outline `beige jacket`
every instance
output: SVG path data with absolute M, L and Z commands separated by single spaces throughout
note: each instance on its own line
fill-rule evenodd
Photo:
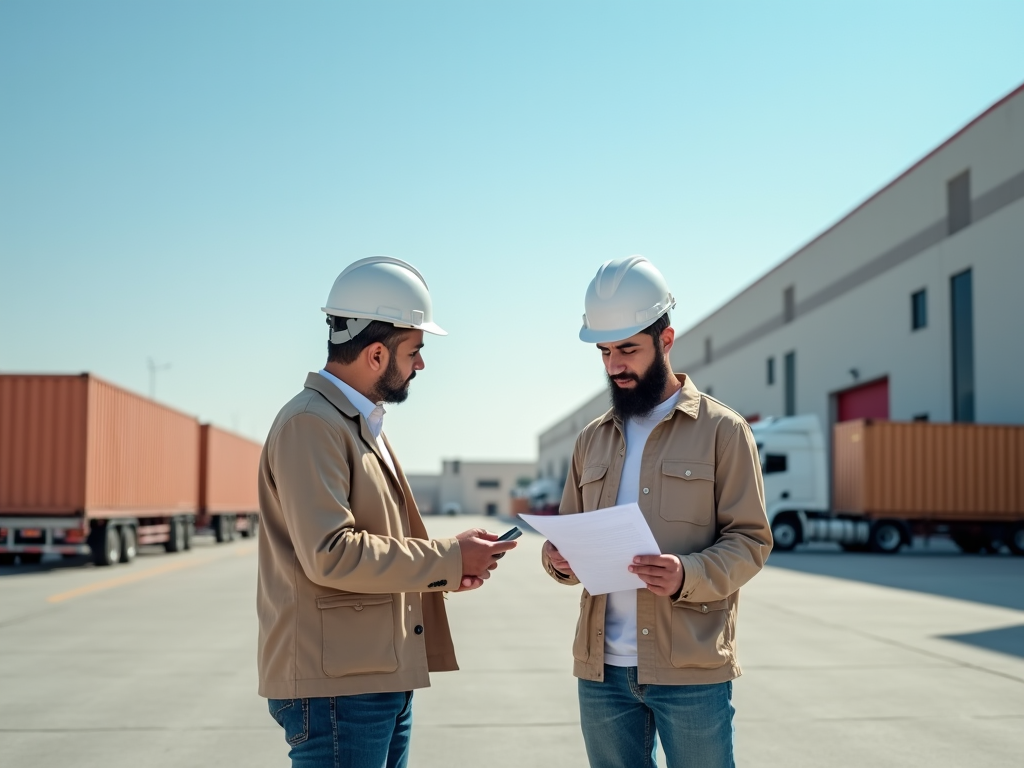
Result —
M 429 540 L 398 459 L 393 474 L 383 459 L 364 418 L 336 386 L 318 374 L 309 373 L 304 390 L 283 407 L 272 426 L 262 454 L 258 479 L 261 514 L 257 603 L 259 695 L 281 699 L 403 691 L 429 686 L 428 672 L 457 669 L 441 591 L 458 588 L 462 575 L 461 551 L 455 538 Z
M 742 674 L 736 655 L 736 626 L 739 589 L 762 568 L 772 546 L 757 450 L 750 430 L 742 417 L 712 398 L 699 392 L 687 376 L 676 374 L 683 386 L 677 405 L 649 436 L 641 465 L 639 505 L 663 553 L 679 554 L 684 570 L 684 581 L 678 599 L 657 596 L 645 589 L 637 590 L 638 674 L 640 684 L 708 684 L 728 681 Z M 559 514 L 586 512 L 615 505 L 625 450 L 622 422 L 610 411 L 584 428 L 576 442 L 570 472 L 563 495 Z M 603 680 L 606 596 L 592 596 L 584 589 L 573 652 L 575 676 L 590 680 Z M 562 584 L 579 584 L 578 579 L 559 576 L 545 555 L 542 561 L 548 573 Z

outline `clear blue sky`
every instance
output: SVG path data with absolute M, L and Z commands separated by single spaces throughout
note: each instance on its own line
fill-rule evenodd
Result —
M 408 471 L 435 471 L 441 458 L 534 458 L 537 433 L 604 386 L 599 354 L 576 339 L 586 285 L 602 261 L 641 252 L 662 268 L 680 302 L 673 325 L 684 330 L 822 230 L 1024 79 L 1023 2 L 492 2 L 3 2 L 0 15 L 0 370 L 91 372 L 145 393 L 148 356 L 173 367 L 159 376 L 158 399 L 262 440 L 277 410 L 323 362 L 326 330 L 320 308 L 337 273 L 352 260 L 382 253 L 410 260 L 426 274 L 447 339 L 427 338 L 426 364 L 407 403 L 391 408 L 385 425 Z

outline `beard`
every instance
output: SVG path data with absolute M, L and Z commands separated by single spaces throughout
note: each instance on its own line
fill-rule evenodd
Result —
M 639 376 L 627 372 L 614 377 L 608 375 L 608 381 L 614 412 L 624 421 L 630 418 L 646 418 L 663 401 L 669 373 L 660 353 L 645 373 Z M 630 380 L 635 382 L 635 386 L 628 389 L 617 386 L 615 380 L 622 381 Z
M 416 374 L 415 372 L 404 378 L 396 363 L 396 356 L 393 351 L 389 357 L 388 366 L 375 385 L 375 393 L 374 402 L 381 402 L 391 404 L 403 403 L 407 399 L 409 392 L 409 384 Z

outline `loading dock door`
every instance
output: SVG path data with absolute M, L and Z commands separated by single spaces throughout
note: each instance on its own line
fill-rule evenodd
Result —
M 840 422 L 863 418 L 889 420 L 889 396 L 888 379 L 886 378 L 849 389 L 838 393 L 838 418 Z

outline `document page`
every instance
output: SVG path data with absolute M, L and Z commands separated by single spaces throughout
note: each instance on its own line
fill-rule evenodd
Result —
M 521 514 L 524 521 L 547 538 L 570 564 L 574 572 L 590 594 L 597 595 L 618 591 L 645 588 L 645 582 L 627 570 L 636 555 L 656 555 L 662 553 L 637 503 L 632 503 L 584 513 L 554 516 Z

